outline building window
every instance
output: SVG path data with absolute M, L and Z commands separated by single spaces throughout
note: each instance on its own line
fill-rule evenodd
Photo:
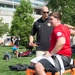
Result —
M 16 2 L 20 2 L 20 0 L 6 0 L 9 1 L 11 1 L 14 2 L 12 1 Z
M 0 3 L 0 7 L 9 8 L 13 8 L 13 5 L 7 4 Z M 15 8 L 16 8 L 15 4 L 14 7 Z

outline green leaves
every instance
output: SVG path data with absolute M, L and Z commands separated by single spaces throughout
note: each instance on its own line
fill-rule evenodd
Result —
M 52 11 L 58 11 L 62 13 L 62 19 L 63 23 L 66 23 L 71 25 L 75 25 L 74 18 L 73 20 L 73 16 L 75 13 L 75 0 L 50 0 L 50 2 L 48 4 L 49 9 Z
M 4 34 L 8 32 L 9 32 L 8 24 L 4 24 L 6 23 L 2 22 L 3 20 L 1 17 L 0 22 L 0 37 Z
M 29 37 L 30 33 L 32 26 L 32 25 L 34 21 L 33 16 L 32 18 L 33 9 L 29 0 L 21 0 L 20 5 L 16 7 L 16 10 L 14 14 L 12 22 L 11 31 L 10 32 L 12 36 L 15 35 L 16 36 L 20 36 L 21 39 L 20 44 L 23 45 L 26 43 L 24 42 L 29 40 Z

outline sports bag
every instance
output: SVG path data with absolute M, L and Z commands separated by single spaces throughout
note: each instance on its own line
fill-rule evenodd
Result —
M 10 70 L 15 71 L 25 71 L 28 67 L 28 65 L 24 64 L 17 64 L 14 66 L 10 65 L 9 68 Z

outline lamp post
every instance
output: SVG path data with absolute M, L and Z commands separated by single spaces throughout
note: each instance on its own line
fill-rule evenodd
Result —
M 13 1 L 13 11 L 14 9 L 14 0 Z

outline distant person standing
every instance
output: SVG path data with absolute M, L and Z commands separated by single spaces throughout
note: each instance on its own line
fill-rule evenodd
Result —
M 17 37 L 13 36 L 11 38 L 11 46 L 13 46 L 15 41 L 15 38 Z
M 18 54 L 19 44 L 19 37 L 16 37 L 15 39 L 14 46 L 12 48 L 13 53 L 15 53 L 17 58 L 18 58 Z

